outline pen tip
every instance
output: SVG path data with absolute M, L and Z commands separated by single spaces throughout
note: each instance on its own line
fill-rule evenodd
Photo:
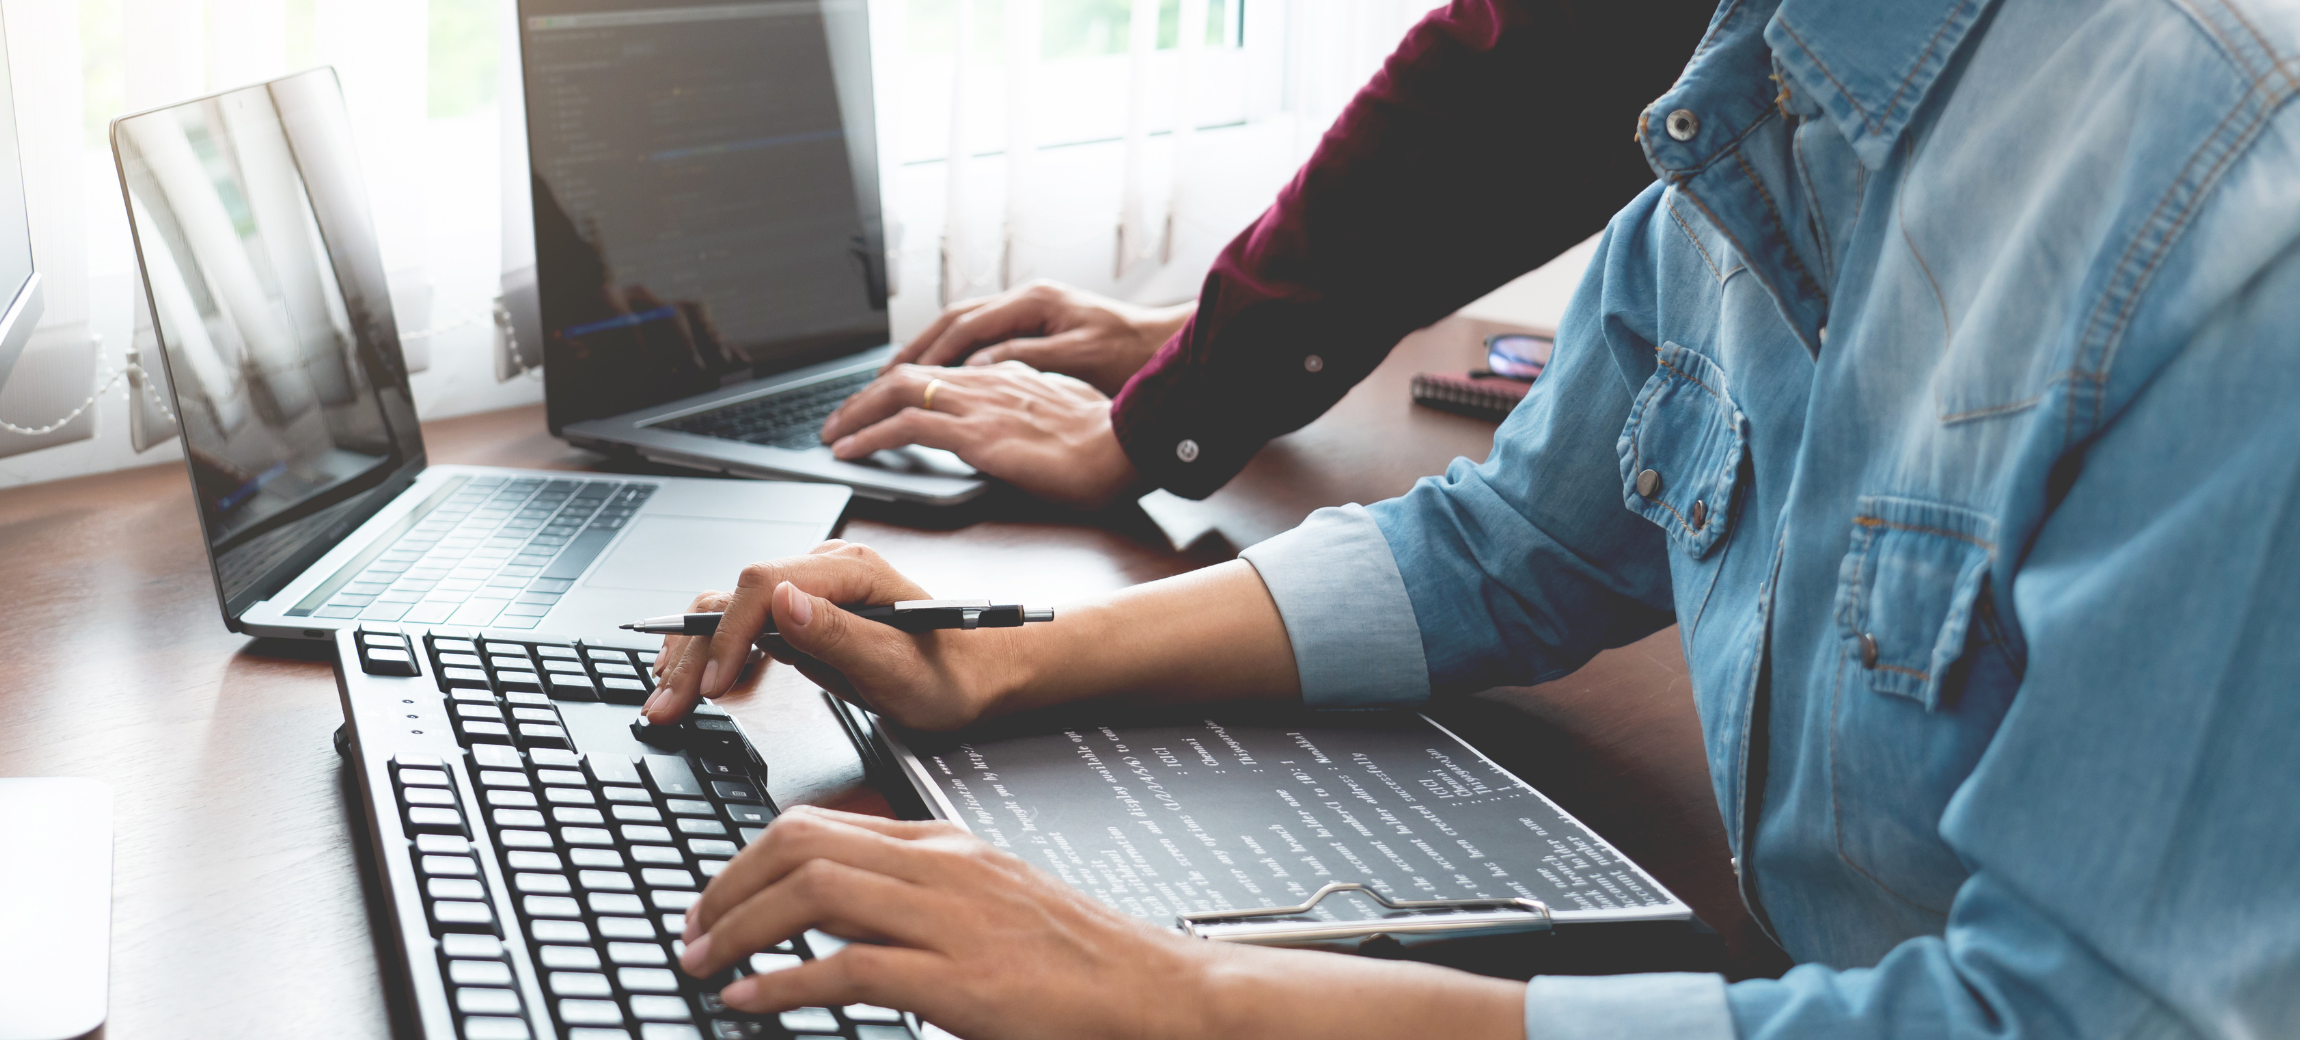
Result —
M 636 628 L 636 624 L 627 623 L 617 626 L 621 629 L 626 630 L 632 630 Z

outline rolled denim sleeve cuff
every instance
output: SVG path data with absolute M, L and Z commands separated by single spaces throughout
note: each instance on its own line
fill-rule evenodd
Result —
M 1642 1040 L 1665 1037 L 1671 1040 L 1731 1040 L 1736 1034 L 1722 977 L 1714 974 L 1657 973 L 1613 976 L 1537 976 L 1528 985 L 1525 1002 L 1526 1040 Z
M 1240 555 L 1256 568 L 1278 607 L 1296 658 L 1304 704 L 1329 709 L 1413 706 L 1428 700 L 1430 687 L 1422 640 L 1411 601 L 1388 543 L 1372 517 L 1358 504 L 1317 510 L 1298 527 L 1247 549 Z

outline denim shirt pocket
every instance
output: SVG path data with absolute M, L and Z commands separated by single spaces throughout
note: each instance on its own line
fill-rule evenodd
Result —
M 1704 557 L 1725 540 L 1733 520 L 1747 447 L 1748 422 L 1730 395 L 1724 370 L 1699 352 L 1666 341 L 1657 349 L 1657 367 L 1636 398 L 1618 443 L 1625 507 L 1662 527 L 1674 544 L 1695 560 Z
M 1943 707 L 1944 678 L 1966 650 L 1976 602 L 1986 582 L 1995 544 L 1995 521 L 1987 515 L 1951 505 L 1908 498 L 1873 495 L 1858 500 L 1850 548 L 1841 566 L 1836 616 L 1840 634 L 1873 690 L 1912 699 L 1932 711 Z

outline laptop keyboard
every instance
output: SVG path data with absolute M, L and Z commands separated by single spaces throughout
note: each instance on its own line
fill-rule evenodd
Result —
M 290 613 L 331 619 L 532 630 L 660 485 L 643 482 L 532 478 L 472 477 L 442 497 L 437 495 L 403 522 L 396 540 L 387 534 L 322 587 L 323 603 L 306 602 Z
M 866 370 L 748 399 L 720 408 L 659 423 L 656 428 L 796 450 L 820 446 L 821 425 L 846 399 L 875 379 L 877 372 Z
M 460 771 L 436 755 L 400 753 L 389 762 L 391 806 L 376 806 L 403 823 L 450 1008 L 462 1040 L 723 1040 L 845 1037 L 851 1040 L 916 1040 L 902 1013 L 872 1006 L 802 1008 L 769 1016 L 729 1010 L 715 994 L 740 975 L 782 970 L 834 951 L 842 941 L 815 931 L 754 955 L 715 978 L 697 981 L 678 968 L 685 913 L 706 883 L 776 814 L 750 767 L 757 755 L 730 718 L 707 703 L 685 722 L 647 734 L 656 754 L 577 753 L 558 705 L 595 700 L 633 704 L 644 692 L 625 692 L 615 680 L 647 670 L 654 653 L 625 648 L 508 640 L 459 630 L 358 631 L 361 672 L 409 676 L 408 658 L 425 660 L 450 706 L 458 739 L 470 756 Z M 531 963 L 544 1005 L 536 1008 L 512 962 Z M 538 1011 L 553 1027 L 540 1036 L 528 1028 Z M 517 920 L 499 922 L 496 908 L 509 902 Z

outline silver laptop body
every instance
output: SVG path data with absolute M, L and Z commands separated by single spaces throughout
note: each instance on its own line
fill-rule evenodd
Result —
M 841 486 L 428 465 L 337 78 L 325 68 L 115 120 L 112 137 L 150 312 L 226 622 L 233 630 L 264 636 L 328 639 L 336 628 L 399 623 L 588 634 L 631 619 L 680 609 L 701 589 L 730 587 L 746 563 L 804 551 L 829 536 L 851 493 Z
M 867 11 L 860 0 L 789 0 L 696 6 L 691 0 L 634 0 L 606 12 L 593 0 L 518 0 L 535 270 L 531 298 L 522 278 L 506 279 L 513 325 L 540 339 L 552 431 L 579 446 L 738 475 L 840 482 L 872 498 L 948 506 L 980 495 L 989 484 L 951 453 L 921 447 L 883 452 L 861 463 L 839 462 L 818 440 L 828 410 L 866 383 L 890 354 L 887 270 L 880 204 Z

